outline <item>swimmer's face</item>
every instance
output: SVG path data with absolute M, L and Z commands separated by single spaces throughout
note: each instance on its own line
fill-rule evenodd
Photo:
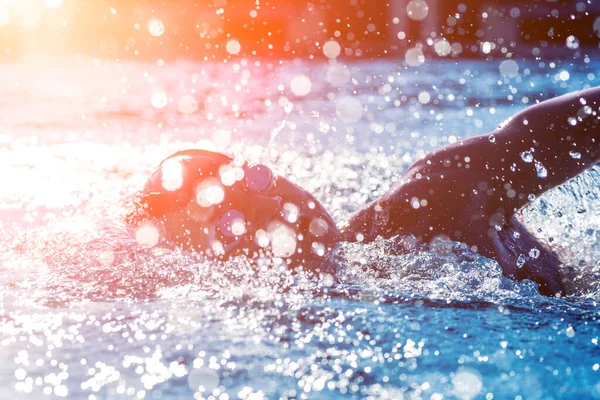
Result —
M 327 248 L 339 240 L 339 232 L 335 224 L 323 207 L 312 195 L 286 179 L 276 175 L 266 165 L 237 165 L 229 158 L 218 153 L 187 151 L 176 154 L 164 161 L 148 182 L 142 194 L 142 201 L 147 212 L 163 225 L 166 239 L 184 248 L 190 248 L 217 256 L 228 257 L 241 254 L 253 256 L 266 251 L 277 257 L 301 260 L 323 255 Z

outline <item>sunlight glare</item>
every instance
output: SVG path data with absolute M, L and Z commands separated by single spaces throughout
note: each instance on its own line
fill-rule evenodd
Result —
M 50 8 L 58 8 L 62 5 L 63 1 L 61 0 L 45 0 L 45 4 Z
M 5 26 L 9 24 L 11 19 L 10 11 L 9 9 L 4 7 L 0 7 L 0 27 Z

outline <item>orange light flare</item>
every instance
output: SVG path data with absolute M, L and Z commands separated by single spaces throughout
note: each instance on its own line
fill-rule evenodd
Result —
M 248 118 L 267 109 L 281 108 L 287 115 L 293 104 L 285 98 L 267 100 L 261 105 L 250 104 L 249 82 L 256 81 L 266 65 L 297 55 L 296 50 L 306 46 L 312 54 L 323 54 L 332 59 L 340 55 L 342 47 L 330 38 L 325 28 L 326 15 L 322 9 L 303 2 L 278 1 L 268 8 L 257 0 L 203 0 L 198 2 L 146 0 L 0 0 L 0 58 L 19 62 L 31 77 L 41 77 L 34 90 L 63 97 L 76 95 L 64 91 L 70 88 L 84 98 L 73 83 L 77 65 L 92 64 L 96 67 L 116 61 L 137 62 L 147 68 L 148 77 L 136 71 L 124 78 L 120 87 L 118 82 L 108 82 L 99 107 L 112 107 L 118 97 L 130 95 L 131 87 L 146 89 L 140 83 L 140 78 L 148 82 L 147 106 L 163 115 L 176 115 L 191 122 L 201 118 L 218 123 L 231 113 L 237 118 Z M 215 75 L 193 72 L 191 79 L 176 87 L 164 81 L 160 73 L 152 72 L 172 61 L 181 59 L 222 64 L 231 73 Z M 293 93 L 299 96 L 309 94 L 312 83 L 308 77 L 298 76 L 292 82 Z M 230 145 L 231 136 L 225 133 L 216 135 L 213 141 L 220 146 Z M 201 89 L 210 86 L 217 87 L 218 93 L 206 96 Z M 285 84 L 277 88 L 283 92 Z
M 31 54 L 82 54 L 103 59 L 136 59 L 149 60 L 182 58 L 219 61 L 237 56 L 276 57 L 282 55 L 294 56 L 296 47 L 308 48 L 311 55 L 320 52 L 320 47 L 330 36 L 325 28 L 327 17 L 321 7 L 308 6 L 302 2 L 279 2 L 271 7 L 264 7 L 256 0 L 205 0 L 198 2 L 147 0 L 143 1 L 102 0 L 0 0 L 0 56 L 16 58 Z
M 69 9 L 63 5 L 63 0 L 0 0 L 0 48 L 5 56 L 20 56 L 32 53 L 46 53 L 55 49 L 60 42 L 62 32 L 68 24 Z

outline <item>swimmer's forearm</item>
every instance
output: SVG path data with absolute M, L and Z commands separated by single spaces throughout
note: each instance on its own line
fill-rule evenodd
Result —
M 572 153 L 578 152 L 582 154 L 577 163 L 596 162 L 600 156 L 599 145 L 600 141 L 599 120 L 600 98 L 600 86 L 590 89 L 574 92 L 541 102 L 522 111 L 515 115 L 505 127 L 499 128 L 498 133 L 503 136 L 506 130 L 506 140 L 523 144 L 523 150 L 529 150 L 536 155 L 549 161 L 565 151 Z
M 505 181 L 510 181 L 517 193 L 538 195 L 551 188 L 560 184 L 584 171 L 600 160 L 600 89 L 598 87 L 557 97 L 530 107 L 516 114 L 510 121 L 495 132 L 497 152 L 493 157 L 495 162 L 491 163 L 491 172 L 497 176 L 503 176 Z M 526 201 L 517 204 L 521 207 Z

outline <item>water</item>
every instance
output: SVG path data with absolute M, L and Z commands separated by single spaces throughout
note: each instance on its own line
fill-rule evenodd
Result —
M 600 398 L 600 364 L 597 273 L 599 257 L 600 174 L 596 168 L 539 198 L 521 217 L 538 236 L 556 249 L 566 261 L 565 274 L 577 275 L 577 294 L 557 300 L 540 296 L 534 283 L 505 280 L 496 262 L 475 254 L 462 244 L 440 240 L 424 246 L 410 237 L 338 246 L 323 262 L 321 275 L 293 274 L 275 260 L 211 262 L 174 250 L 141 248 L 121 222 L 129 198 L 163 157 L 181 148 L 200 147 L 221 150 L 269 164 L 316 195 L 338 222 L 389 188 L 408 165 L 428 151 L 461 138 L 486 132 L 529 103 L 597 83 L 597 64 L 581 61 L 551 64 L 519 60 L 519 76 L 502 76 L 499 62 L 432 61 L 408 70 L 393 60 L 330 65 L 320 62 L 200 64 L 176 62 L 163 66 L 76 59 L 69 63 L 41 67 L 39 62 L 1 65 L 3 95 L 0 99 L 0 246 L 1 250 L 0 323 L 0 399 L 59 397 L 102 399 L 135 398 L 323 398 L 352 397 L 425 399 L 460 398 L 513 399 Z

